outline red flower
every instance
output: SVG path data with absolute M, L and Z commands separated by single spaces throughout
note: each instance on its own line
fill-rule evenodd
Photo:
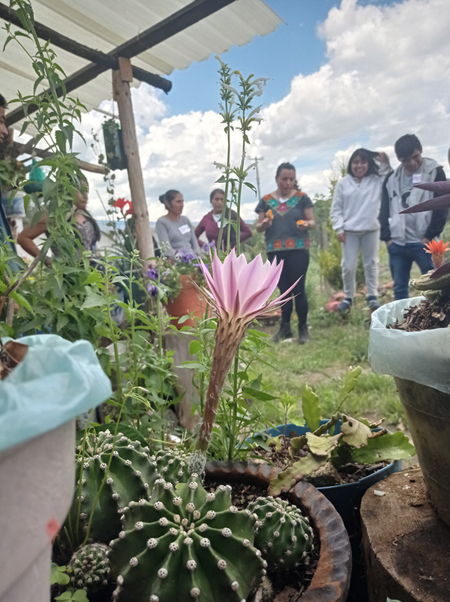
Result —
M 425 247 L 426 252 L 431 254 L 433 263 L 437 270 L 441 266 L 443 262 L 444 254 L 449 248 L 449 243 L 444 243 L 442 240 L 438 241 L 431 240 Z
M 129 204 L 129 201 L 124 198 L 119 198 L 114 202 L 113 207 L 118 207 L 116 208 L 122 209 L 126 206 L 125 205 Z
M 121 210 L 125 215 L 129 215 L 133 214 L 133 206 L 131 201 L 127 200 L 124 198 L 119 198 L 114 202 L 112 206 L 117 208 Z M 126 212 L 124 211 L 125 207 L 129 207 L 128 208 Z

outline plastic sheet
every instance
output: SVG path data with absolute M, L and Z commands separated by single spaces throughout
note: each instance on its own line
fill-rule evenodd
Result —
M 0 451 L 38 436 L 56 428 L 106 400 L 112 394 L 110 381 L 102 369 L 91 344 L 86 341 L 69 342 L 56 335 L 35 335 L 21 338 L 19 342 L 29 346 L 28 352 L 24 359 L 0 384 Z
M 423 297 L 410 298 L 387 304 L 379 308 L 372 316 L 369 344 L 369 362 L 374 372 L 383 374 L 387 374 L 406 379 L 431 387 L 446 393 L 450 393 L 450 328 L 445 328 L 415 332 L 406 332 L 399 330 L 386 328 L 387 326 L 403 319 L 405 309 L 419 304 Z

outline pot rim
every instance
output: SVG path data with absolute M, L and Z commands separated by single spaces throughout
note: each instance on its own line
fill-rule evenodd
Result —
M 342 520 L 333 505 L 312 484 L 302 481 L 297 484 L 288 494 L 289 501 L 302 509 L 307 515 L 319 534 L 320 546 L 320 552 L 318 564 L 310 585 L 301 597 L 301 602 L 344 602 L 347 597 L 350 583 L 352 560 L 350 541 Z M 245 479 L 252 484 L 268 487 L 270 478 L 276 475 L 280 469 L 266 464 L 259 464 L 252 462 L 212 461 L 206 463 L 205 471 L 207 478 L 230 482 L 239 482 Z

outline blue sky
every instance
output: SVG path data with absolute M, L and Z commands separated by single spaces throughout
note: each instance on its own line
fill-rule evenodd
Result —
M 311 198 L 327 191 L 331 174 L 339 172 L 339 165 L 347 162 L 352 151 L 361 146 L 388 153 L 393 167 L 397 165 L 393 146 L 396 139 L 406 133 L 416 133 L 423 143 L 425 155 L 437 159 L 450 174 L 446 158 L 450 140 L 450 38 L 447 33 L 450 20 L 450 0 L 265 0 L 284 20 L 275 32 L 241 47 L 234 47 L 221 57 L 233 70 L 240 69 L 245 77 L 251 73 L 269 79 L 262 98 L 261 124 L 253 128 L 247 157 L 265 157 L 260 169 L 262 193 L 273 190 L 276 167 L 287 159 L 295 165 L 300 186 Z M 157 197 L 171 187 L 180 190 L 185 198 L 185 214 L 197 222 L 210 207 L 208 197 L 220 174 L 213 165 L 214 161 L 223 162 L 226 155 L 226 143 L 218 110 L 219 90 L 216 59 L 211 57 L 204 62 L 191 64 L 188 69 L 171 73 L 173 88 L 168 96 L 146 85 L 133 89 L 133 104 L 137 122 L 141 161 L 150 213 L 153 221 L 165 211 Z M 102 118 L 98 113 L 84 116 L 83 134 L 90 141 L 91 130 L 100 130 Z M 254 218 L 255 197 L 246 189 L 242 207 L 245 220 Z M 118 196 L 130 197 L 126 172 L 117 172 L 116 188 Z M 239 132 L 235 132 L 231 163 L 236 166 L 240 160 Z M 93 204 L 94 213 L 100 217 L 101 207 Z M 255 184 L 255 173 L 252 169 L 248 178 Z M 103 182 L 91 182 L 101 190 Z M 94 154 L 83 158 L 95 161 Z
M 326 60 L 326 43 L 317 34 L 317 26 L 326 19 L 330 9 L 340 6 L 341 0 L 264 0 L 284 21 L 275 32 L 263 37 L 256 37 L 251 43 L 241 47 L 234 47 L 220 57 L 234 69 L 239 69 L 246 76 L 253 72 L 257 77 L 269 77 L 264 94 L 264 105 L 278 101 L 289 93 L 292 78 L 299 74 L 308 75 L 317 71 Z M 173 82 L 173 88 L 165 99 L 169 109 L 169 116 L 192 111 L 217 110 L 218 104 L 217 68 L 218 63 L 212 55 L 207 61 L 191 64 L 189 68 L 182 71 L 174 71 L 168 78 Z M 379 6 L 397 4 L 399 0 L 359 0 L 358 4 L 362 6 L 372 4 Z

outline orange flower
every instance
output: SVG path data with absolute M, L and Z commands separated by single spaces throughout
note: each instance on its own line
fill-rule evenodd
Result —
M 304 225 L 305 221 L 303 220 L 299 220 L 295 223 L 299 226 Z
M 267 214 L 265 214 L 268 219 L 273 220 L 274 218 L 274 217 L 273 213 L 271 209 L 270 209 L 265 213 Z
M 444 254 L 449 248 L 449 243 L 445 243 L 441 240 L 437 242 L 438 241 L 431 240 L 425 247 L 426 252 L 431 254 L 433 263 L 437 270 L 441 266 L 443 262 Z

